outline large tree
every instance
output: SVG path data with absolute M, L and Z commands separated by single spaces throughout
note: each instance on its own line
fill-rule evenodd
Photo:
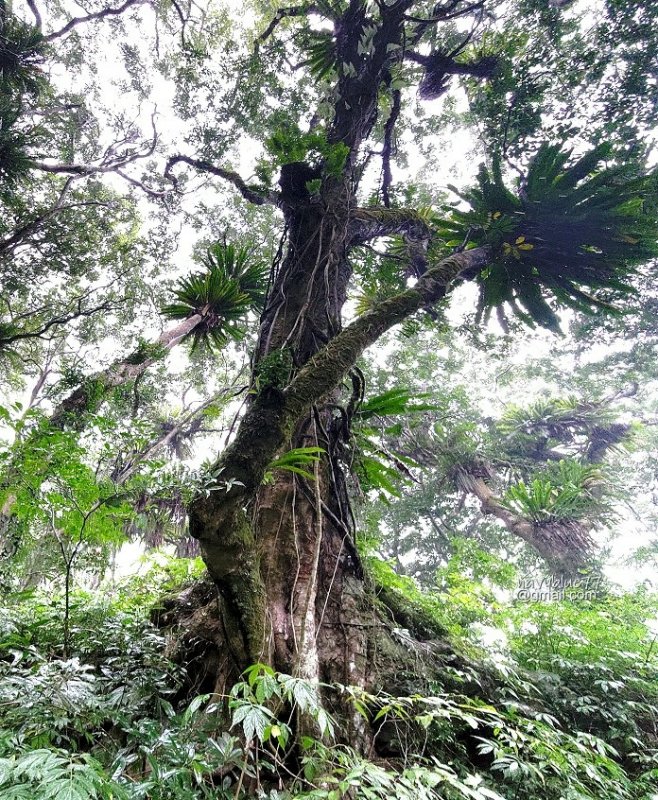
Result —
M 505 187 L 499 154 L 494 154 L 491 170 L 481 169 L 478 188 L 464 196 L 470 207 L 441 220 L 390 201 L 391 149 L 405 102 L 397 83 L 400 73 L 421 78 L 421 95 L 433 96 L 444 91 L 448 76 L 464 66 L 438 44 L 454 31 L 454 19 L 475 29 L 470 40 L 475 43 L 485 6 L 457 3 L 429 8 L 405 1 L 374 6 L 353 2 L 344 7 L 302 7 L 280 11 L 259 40 L 260 47 L 281 33 L 288 17 L 293 39 L 311 38 L 309 66 L 322 78 L 322 105 L 305 133 L 291 125 L 277 130 L 267 143 L 280 169 L 277 191 L 241 187 L 243 196 L 256 202 L 275 202 L 285 215 L 285 233 L 259 329 L 253 361 L 253 394 L 232 442 L 217 463 L 231 489 L 200 498 L 190 507 L 190 525 L 220 595 L 221 629 L 234 671 L 257 659 L 308 677 L 368 684 L 376 680 L 372 654 L 385 647 L 380 615 L 372 609 L 354 544 L 344 452 L 363 389 L 354 368 L 359 357 L 389 329 L 441 300 L 455 280 L 476 280 L 480 286 L 482 311 L 508 304 L 523 320 L 557 328 L 557 316 L 545 298 L 586 311 L 607 305 L 610 293 L 624 293 L 630 267 L 651 257 L 655 233 L 641 203 L 650 183 L 621 164 L 602 168 L 602 159 L 614 157 L 612 147 L 601 146 L 574 160 L 558 146 L 542 145 L 525 168 L 517 191 Z M 368 298 L 365 311 L 344 326 L 345 304 L 355 283 L 355 265 L 360 249 L 397 236 L 400 291 Z M 308 446 L 323 450 L 311 477 L 280 469 L 267 481 L 274 459 Z M 360 204 L 365 162 L 381 141 L 383 203 Z M 486 70 L 481 56 L 460 70 L 485 81 L 494 70 L 493 59 Z M 343 399 L 343 382 L 351 375 L 352 394 Z M 316 21 L 323 24 L 317 34 L 308 24 Z M 406 62 L 423 68 L 406 73 Z M 212 170 L 208 164 L 195 162 L 196 168 Z
M 215 687 L 224 691 L 250 663 L 261 662 L 305 678 L 367 686 L 392 680 L 402 664 L 414 669 L 416 656 L 391 635 L 391 613 L 374 602 L 356 545 L 350 478 L 353 426 L 366 391 L 357 362 L 388 330 L 412 318 L 435 325 L 439 306 L 456 283 L 473 282 L 479 290 L 478 313 L 482 324 L 494 308 L 504 329 L 510 312 L 528 325 L 558 329 L 560 307 L 593 314 L 633 294 L 633 267 L 648 262 L 656 251 L 655 207 L 647 202 L 656 178 L 646 174 L 639 146 L 631 158 L 615 135 L 614 120 L 630 124 L 619 95 L 628 74 L 610 76 L 607 56 L 597 59 L 595 48 L 616 8 L 601 3 L 601 19 L 589 32 L 568 3 L 394 0 L 383 2 L 350 1 L 255 9 L 254 27 L 245 46 L 235 43 L 221 16 L 204 29 L 174 4 L 182 26 L 181 45 L 159 69 L 175 83 L 175 106 L 187 124 L 191 156 L 158 144 L 157 135 L 140 143 L 134 129 L 106 149 L 71 145 L 45 154 L 40 131 L 29 129 L 20 97 L 2 129 L 26 130 L 37 139 L 13 138 L 7 169 L 17 176 L 41 174 L 63 182 L 49 205 L 5 233 L 5 243 L 28 241 L 61 215 L 70 180 L 102 179 L 110 173 L 159 204 L 164 218 L 198 174 L 227 183 L 245 204 L 279 216 L 281 235 L 262 298 L 225 270 L 223 289 L 199 273 L 182 286 L 167 313 L 184 322 L 158 345 L 167 349 L 184 334 L 217 342 L 215 322 L 241 320 L 255 300 L 264 299 L 252 350 L 249 397 L 229 444 L 213 466 L 214 485 L 206 485 L 189 507 L 190 532 L 198 541 L 217 595 L 200 618 L 211 625 L 220 652 Z M 405 180 L 403 142 L 410 133 L 420 140 L 428 170 L 449 178 L 449 149 L 432 151 L 435 139 L 452 134 L 469 119 L 479 128 L 484 145 L 477 183 L 450 209 L 431 178 L 423 188 Z M 66 426 L 62 412 L 86 413 L 89 385 L 107 390 L 142 373 L 154 359 L 143 351 L 95 372 L 54 411 L 55 423 Z M 143 5 L 129 2 L 115 8 L 103 8 L 44 33 L 41 15 L 33 2 L 34 38 L 42 48 L 85 27 Z M 222 160 L 243 136 L 259 147 L 254 180 L 248 182 Z M 600 107 L 580 125 L 566 125 L 563 106 L 593 87 L 599 89 Z M 145 92 L 138 45 L 125 47 L 126 66 L 139 94 Z M 654 37 L 652 26 L 636 29 L 628 19 L 621 61 L 632 57 L 631 39 Z M 448 102 L 453 91 L 470 103 L 468 115 L 459 116 Z M 30 51 L 23 37 L 12 52 L 28 64 Z M 156 156 L 147 175 L 135 173 L 136 164 Z M 652 120 L 649 102 L 639 109 L 643 126 Z M 543 120 L 555 125 L 556 142 L 541 127 Z M 652 65 L 632 62 L 642 76 Z M 28 206 L 44 202 L 38 190 Z M 7 204 L 17 207 L 14 188 Z

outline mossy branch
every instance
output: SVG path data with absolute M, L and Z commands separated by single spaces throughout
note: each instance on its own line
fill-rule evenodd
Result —
M 350 217 L 350 239 L 355 244 L 362 244 L 373 239 L 394 235 L 411 236 L 429 240 L 431 232 L 427 222 L 417 210 L 408 208 L 395 208 L 374 207 L 370 208 L 357 208 L 352 211 Z
M 286 409 L 295 422 L 307 407 L 317 402 L 336 386 L 365 350 L 374 343 L 388 330 L 424 307 L 435 303 L 445 295 L 448 286 L 464 271 L 485 268 L 491 257 L 490 247 L 482 247 L 451 255 L 427 271 L 418 281 L 415 286 L 379 303 L 344 329 L 310 360 L 295 377 L 286 391 Z
M 422 308 L 444 297 L 448 286 L 464 271 L 483 268 L 489 263 L 491 252 L 487 246 L 451 255 L 428 270 L 415 286 L 379 303 L 340 332 L 303 367 L 285 390 L 268 390 L 261 393 L 243 418 L 235 439 L 217 463 L 224 469 L 224 475 L 242 482 L 220 498 L 215 495 L 196 501 L 195 506 L 231 505 L 232 500 L 240 507 L 258 489 L 268 466 L 305 412 L 339 385 L 344 376 L 354 365 L 366 348 L 373 344 L 388 330 Z M 207 536 L 214 526 L 199 525 L 199 535 Z M 209 507 L 202 514 L 208 523 L 216 514 Z

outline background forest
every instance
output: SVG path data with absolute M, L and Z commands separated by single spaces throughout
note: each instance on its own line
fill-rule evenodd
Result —
M 0 799 L 5 800 L 261 798 L 525 800 L 658 800 L 658 403 L 656 259 L 658 255 L 658 3 L 615 0 L 322 0 L 290 6 L 264 0 L 240 4 L 228 0 L 0 1 Z

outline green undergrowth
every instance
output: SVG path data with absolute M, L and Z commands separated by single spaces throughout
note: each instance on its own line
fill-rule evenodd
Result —
M 446 633 L 446 596 L 423 593 L 410 578 L 395 580 L 382 568 L 391 592 L 421 608 L 437 633 L 470 642 L 471 675 L 449 665 L 428 692 L 400 697 L 343 686 L 325 687 L 254 664 L 226 697 L 203 695 L 190 699 L 185 690 L 186 673 L 165 658 L 167 640 L 147 619 L 154 599 L 190 576 L 184 562 L 159 563 L 148 573 L 112 592 L 75 592 L 72 597 L 70 658 L 63 654 L 61 597 L 31 592 L 8 599 L 0 611 L 0 799 L 5 800 L 71 800 L 114 799 L 185 800 L 195 798 L 364 798 L 504 800 L 655 800 L 658 784 L 658 650 L 652 625 L 658 612 L 658 597 L 641 591 L 596 602 L 501 604 L 495 617 L 499 634 L 495 646 L 478 644 L 466 621 L 478 615 L 456 612 L 462 628 Z M 376 732 L 374 750 L 366 758 L 343 742 L 340 721 L 332 718 L 322 697 L 339 697 Z M 477 691 L 479 668 L 497 676 L 495 682 Z M 476 591 L 469 606 L 491 600 Z

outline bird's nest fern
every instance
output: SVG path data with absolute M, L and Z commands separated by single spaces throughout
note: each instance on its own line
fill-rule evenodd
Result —
M 202 344 L 212 350 L 224 347 L 229 340 L 238 340 L 244 337 L 246 316 L 251 311 L 260 307 L 264 301 L 266 292 L 267 266 L 253 258 L 249 248 L 222 243 L 211 246 L 204 262 L 206 269 L 181 279 L 174 290 L 175 301 L 164 307 L 163 314 L 173 320 L 183 320 L 198 314 L 203 318 L 189 334 L 193 350 Z
M 613 309 L 610 302 L 633 291 L 628 281 L 635 267 L 658 255 L 656 208 L 646 200 L 656 194 L 656 173 L 639 175 L 626 166 L 601 167 L 602 162 L 611 155 L 608 145 L 602 145 L 570 163 L 570 154 L 553 145 L 543 144 L 529 165 L 526 176 L 514 193 L 503 182 L 500 163 L 495 161 L 491 170 L 481 166 L 477 186 L 459 196 L 470 208 L 452 208 L 449 217 L 440 223 L 440 236 L 451 246 L 488 245 L 494 249 L 495 257 L 488 267 L 475 276 L 480 288 L 479 312 L 487 315 L 494 309 L 510 308 L 525 322 L 560 330 L 554 307 L 561 304 L 589 314 L 600 308 Z

